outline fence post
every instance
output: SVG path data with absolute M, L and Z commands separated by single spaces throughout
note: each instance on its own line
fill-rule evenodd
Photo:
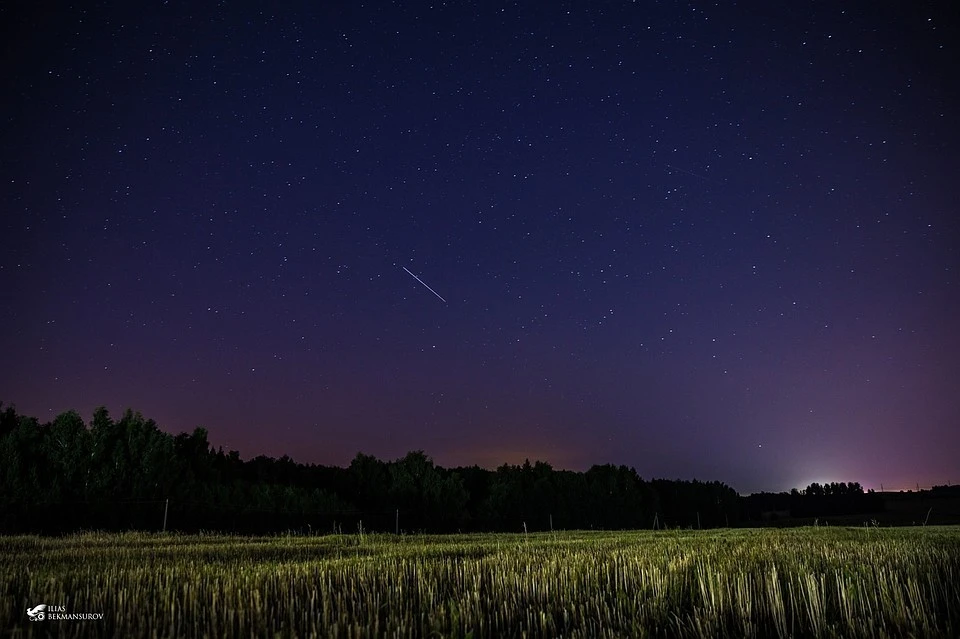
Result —
M 163 532 L 167 531 L 166 530 L 167 524 L 167 520 L 169 503 L 169 499 L 168 497 L 165 501 L 165 505 L 163 523 Z

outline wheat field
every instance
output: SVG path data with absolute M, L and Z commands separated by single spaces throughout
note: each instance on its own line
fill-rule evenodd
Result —
M 15 637 L 554 637 L 960 637 L 960 527 L 876 528 L 816 528 L 790 529 L 731 529 L 708 531 L 581 532 L 439 536 L 352 535 L 251 537 L 208 535 L 86 533 L 63 537 L 0 537 L 0 588 L 5 594 L 0 612 L 0 629 Z M 41 603 L 48 607 L 43 620 L 35 612 Z

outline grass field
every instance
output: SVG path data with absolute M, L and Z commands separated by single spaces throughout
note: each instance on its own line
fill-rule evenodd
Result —
M 91 533 L 60 538 L 0 537 L 0 589 L 4 594 L 0 615 L 0 631 L 6 636 L 207 637 L 399 636 L 658 637 L 960 637 L 960 527 L 897 528 L 822 528 L 638 532 L 576 532 L 532 535 L 251 537 Z M 43 603 L 49 607 L 45 621 L 30 621 L 25 610 Z M 51 619 L 57 614 L 102 613 L 103 619 Z

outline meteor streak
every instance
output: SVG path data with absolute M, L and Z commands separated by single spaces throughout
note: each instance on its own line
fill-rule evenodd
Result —
M 445 299 L 441 296 L 433 289 L 419 278 L 418 276 L 414 274 L 405 267 L 402 266 L 403 270 L 407 272 L 411 276 L 415 279 L 443 302 L 447 303 Z

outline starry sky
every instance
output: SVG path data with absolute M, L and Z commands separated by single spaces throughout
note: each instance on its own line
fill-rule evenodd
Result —
M 346 466 L 359 450 L 389 460 L 420 448 L 442 466 L 540 461 L 579 471 L 599 462 L 632 465 L 642 476 L 724 481 L 741 492 L 802 487 L 813 481 L 856 481 L 877 489 L 960 482 L 960 243 L 960 101 L 957 78 L 960 21 L 951 2 L 709 3 L 560 0 L 548 2 L 348 2 L 183 2 L 14 3 L 1 6 L 3 66 L 0 291 L 0 400 L 44 421 L 65 410 L 138 410 L 171 433 L 206 427 L 213 447 Z

